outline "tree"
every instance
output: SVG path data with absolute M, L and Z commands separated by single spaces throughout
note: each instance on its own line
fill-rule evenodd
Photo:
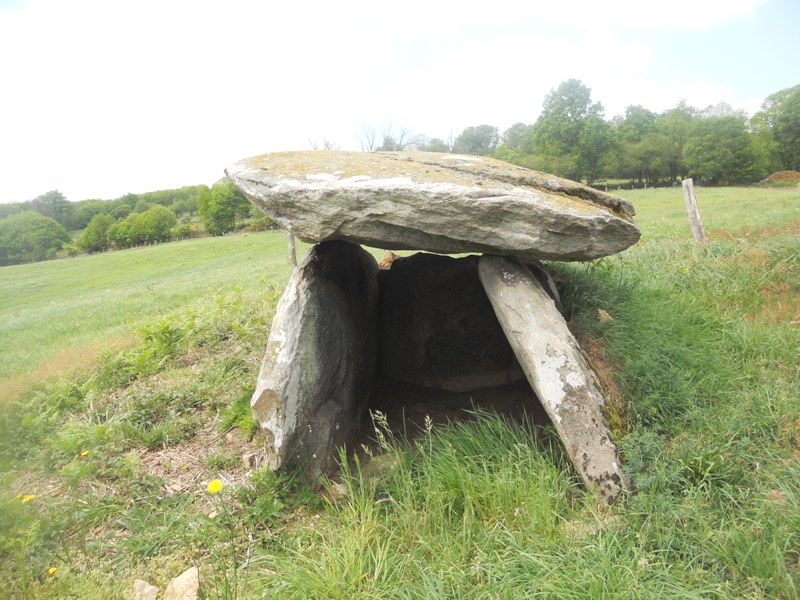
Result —
M 680 101 L 676 107 L 666 111 L 659 116 L 657 123 L 658 131 L 667 137 L 669 141 L 669 151 L 668 166 L 670 181 L 687 178 L 688 172 L 683 162 L 684 148 L 694 128 L 698 117 L 698 110 L 688 105 L 684 101 Z
M 65 227 L 70 227 L 71 207 L 69 202 L 63 194 L 57 190 L 53 190 L 37 197 L 29 203 L 30 208 L 44 216 L 49 217 L 58 222 Z
M 115 222 L 111 224 L 106 233 L 109 244 L 117 248 L 122 249 L 130 247 L 134 245 L 131 234 L 132 222 L 130 219 L 136 215 L 132 214 L 124 219 Z
M 409 129 L 402 126 L 397 134 L 394 133 L 391 125 L 388 125 L 384 130 L 382 138 L 382 143 L 377 149 L 377 151 L 396 151 L 417 150 L 426 140 L 425 135 L 415 134 Z
M 536 122 L 534 140 L 546 153 L 554 155 L 563 154 L 571 155 L 578 146 L 580 134 L 583 128 L 586 118 L 591 115 L 601 116 L 603 111 L 601 103 L 591 103 L 591 90 L 580 81 L 575 79 L 570 79 L 560 84 L 558 88 L 548 93 L 544 100 L 542 113 Z
M 167 241 L 171 239 L 171 231 L 178 221 L 172 210 L 160 205 L 156 205 L 142 213 L 132 213 L 123 220 L 111 224 L 106 233 L 109 242 L 118 248 L 124 248 Z
M 493 154 L 499 142 L 499 133 L 497 128 L 486 124 L 475 126 L 466 127 L 459 136 L 455 139 L 453 151 L 458 153 L 462 153 L 487 156 Z
M 773 131 L 766 117 L 766 115 L 763 111 L 755 114 L 749 121 L 753 142 L 761 153 L 767 157 L 767 172 L 772 173 L 782 170 L 793 170 L 784 168 L 784 163 L 781 157 L 778 144 L 774 136 Z
M 118 202 L 112 209 L 110 213 L 114 218 L 120 220 L 125 218 L 131 213 L 132 209 L 128 204 L 123 202 Z
M 657 126 L 657 115 L 651 111 L 643 107 L 637 105 L 627 107 L 623 118 L 615 118 L 614 123 L 614 134 L 617 141 L 623 144 L 634 144 L 639 142 L 648 134 L 655 133 Z
M 132 212 L 137 213 L 143 213 L 150 209 L 153 205 L 144 198 L 140 197 L 133 208 Z
M 175 213 L 170 209 L 161 205 L 157 205 L 152 207 L 137 217 L 136 222 L 138 233 L 143 239 L 143 243 L 148 244 L 165 242 L 170 240 L 172 228 L 177 224 L 177 219 Z
M 430 138 L 423 143 L 419 146 L 419 150 L 424 151 L 431 152 L 449 153 L 451 150 L 450 146 L 443 140 L 439 138 Z
M 370 124 L 366 124 L 361 126 L 361 131 L 355 135 L 360 145 L 363 152 L 373 152 L 377 149 L 376 134 L 376 130 L 374 126 Z
M 0 220 L 0 266 L 39 261 L 54 258 L 56 254 L 71 239 L 65 227 L 51 218 L 31 210 L 18 213 L 4 219 Z
M 208 192 L 200 195 L 198 199 L 198 210 L 205 229 L 211 235 L 221 235 L 235 229 L 237 220 L 247 217 L 250 213 L 251 205 L 241 191 L 230 181 L 226 178 L 216 182 Z
M 601 176 L 602 161 L 612 146 L 612 138 L 609 124 L 599 115 L 590 114 L 585 120 L 578 139 L 577 158 L 577 165 L 580 173 L 590 186 Z
M 84 229 L 95 215 L 102 213 L 109 213 L 112 207 L 111 203 L 107 201 L 97 200 L 85 200 L 73 203 L 73 207 L 71 223 L 71 228 L 77 230 Z
M 691 174 L 703 181 L 712 184 L 745 183 L 757 181 L 767 175 L 767 157 L 763 155 L 747 130 L 745 118 L 737 116 L 703 118 L 699 120 L 684 148 L 684 161 Z
M 560 170 L 555 174 L 578 179 L 584 176 L 591 180 L 598 175 L 597 168 L 604 154 L 610 148 L 610 137 L 607 124 L 603 125 L 603 106 L 598 102 L 594 104 L 591 100 L 591 90 L 580 81 L 575 79 L 569 79 L 546 95 L 543 105 L 543 111 L 534 126 L 533 141 L 537 155 L 544 155 L 538 162 L 557 166 Z
M 501 160 L 526 167 L 539 168 L 539 165 L 535 165 L 533 137 L 533 126 L 520 122 L 514 124 L 501 135 L 501 142 L 496 148 L 494 152 L 494 156 Z
M 533 153 L 533 126 L 518 121 L 503 133 L 502 138 L 502 145 L 509 149 L 522 154 L 529 154 Z
M 782 169 L 789 170 L 800 170 L 800 84 L 791 88 L 785 89 L 768 96 L 762 106 L 762 111 L 758 115 L 767 125 L 772 132 Z
M 108 249 L 110 245 L 108 237 L 108 229 L 115 223 L 115 219 L 111 216 L 103 213 L 99 213 L 94 216 L 88 224 L 77 241 L 78 247 L 85 252 L 91 253 L 104 251 Z

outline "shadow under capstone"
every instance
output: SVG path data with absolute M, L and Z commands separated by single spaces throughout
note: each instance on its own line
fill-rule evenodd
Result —
M 413 437 L 425 429 L 426 418 L 435 425 L 468 418 L 477 410 L 490 410 L 519 420 L 549 426 L 550 420 L 529 384 L 499 323 L 478 276 L 479 256 L 453 257 L 424 253 L 418 253 L 408 257 L 397 258 L 382 268 L 378 275 L 380 303 L 380 350 L 377 374 L 370 399 L 369 410 L 383 413 L 393 434 Z M 371 419 L 366 420 L 361 443 L 368 443 L 373 434 Z

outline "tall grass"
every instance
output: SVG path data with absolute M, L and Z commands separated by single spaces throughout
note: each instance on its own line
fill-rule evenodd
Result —
M 402 442 L 384 444 L 394 466 L 372 480 L 357 469 L 346 473 L 347 497 L 332 504 L 325 520 L 279 551 L 261 556 L 266 576 L 262 588 L 281 597 L 376 598 L 796 598 L 800 592 L 800 416 L 799 329 L 788 316 L 775 320 L 768 291 L 778 280 L 800 316 L 800 241 L 794 235 L 779 236 L 754 242 L 714 242 L 705 249 L 684 238 L 644 245 L 598 263 L 557 267 L 567 283 L 567 299 L 574 309 L 573 325 L 601 342 L 609 360 L 617 365 L 631 430 L 620 442 L 634 493 L 607 512 L 593 505 L 576 484 L 556 444 L 542 448 L 536 434 L 489 414 L 474 422 L 434 431 L 412 448 Z M 602 325 L 593 317 L 598 307 L 607 310 L 615 320 Z

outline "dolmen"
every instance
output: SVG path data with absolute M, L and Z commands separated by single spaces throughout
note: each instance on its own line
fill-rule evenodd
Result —
M 264 154 L 237 162 L 225 171 L 248 199 L 278 225 L 313 246 L 295 270 L 277 308 L 252 403 L 253 413 L 266 440 L 268 463 L 272 468 L 303 466 L 312 479 L 335 469 L 339 448 L 353 441 L 379 373 L 420 385 L 460 391 L 493 386 L 525 376 L 556 429 L 575 468 L 587 485 L 611 505 L 626 487 L 617 450 L 603 416 L 605 400 L 597 379 L 562 315 L 540 260 L 586 261 L 617 253 L 636 243 L 640 237 L 631 203 L 581 184 L 486 157 L 420 152 L 375 153 L 315 151 Z M 384 250 L 422 251 L 382 266 L 361 245 Z

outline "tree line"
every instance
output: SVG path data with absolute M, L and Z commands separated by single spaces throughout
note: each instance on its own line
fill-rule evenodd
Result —
M 255 227 L 269 227 L 269 220 L 258 211 L 254 211 L 244 195 L 227 179 L 222 179 L 210 187 L 202 185 L 137 194 L 128 194 L 114 200 L 86 200 L 71 203 L 57 190 L 50 191 L 30 201 L 0 205 L 0 266 L 39 261 L 82 252 L 91 253 L 164 242 L 202 235 L 221 235 L 238 228 L 245 220 L 256 221 Z
M 545 95 L 541 114 L 533 124 L 516 123 L 501 134 L 496 127 L 486 124 L 467 127 L 455 139 L 447 140 L 411 134 L 406 128 L 395 131 L 390 127 L 380 135 L 367 126 L 356 136 L 364 151 L 401 150 L 447 151 L 496 157 L 502 160 L 590 184 L 611 180 L 630 186 L 672 185 L 691 175 L 699 183 L 711 185 L 745 184 L 758 182 L 771 173 L 782 170 L 800 170 L 800 85 L 774 93 L 766 98 L 759 112 L 752 117 L 723 103 L 699 109 L 682 102 L 660 114 L 641 106 L 628 106 L 623 115 L 606 120 L 602 104 L 592 100 L 590 89 L 579 80 L 569 79 Z
M 501 160 L 594 185 L 607 184 L 645 187 L 672 185 L 691 175 L 698 183 L 717 185 L 755 183 L 777 170 L 800 170 L 800 85 L 767 96 L 759 112 L 751 117 L 723 103 L 700 109 L 682 103 L 659 114 L 641 106 L 628 106 L 623 115 L 606 120 L 602 104 L 591 99 L 591 90 L 578 79 L 568 79 L 545 95 L 541 114 L 533 124 L 516 123 L 501 134 L 496 126 L 485 124 L 467 127 L 456 137 L 446 140 L 414 134 L 406 128 L 385 128 L 381 133 L 366 125 L 357 136 L 363 152 L 417 150 L 493 156 Z M 202 185 L 138 194 L 128 194 L 114 200 L 86 200 L 70 203 L 57 189 L 23 203 L 0 204 L 0 266 L 43 260 L 66 254 L 126 248 L 184 238 L 200 234 L 221 235 L 236 228 L 247 219 L 258 219 L 258 227 L 270 226 L 265 216 L 252 207 L 240 191 L 225 178 L 210 187 Z M 337 149 L 326 141 L 321 149 Z

